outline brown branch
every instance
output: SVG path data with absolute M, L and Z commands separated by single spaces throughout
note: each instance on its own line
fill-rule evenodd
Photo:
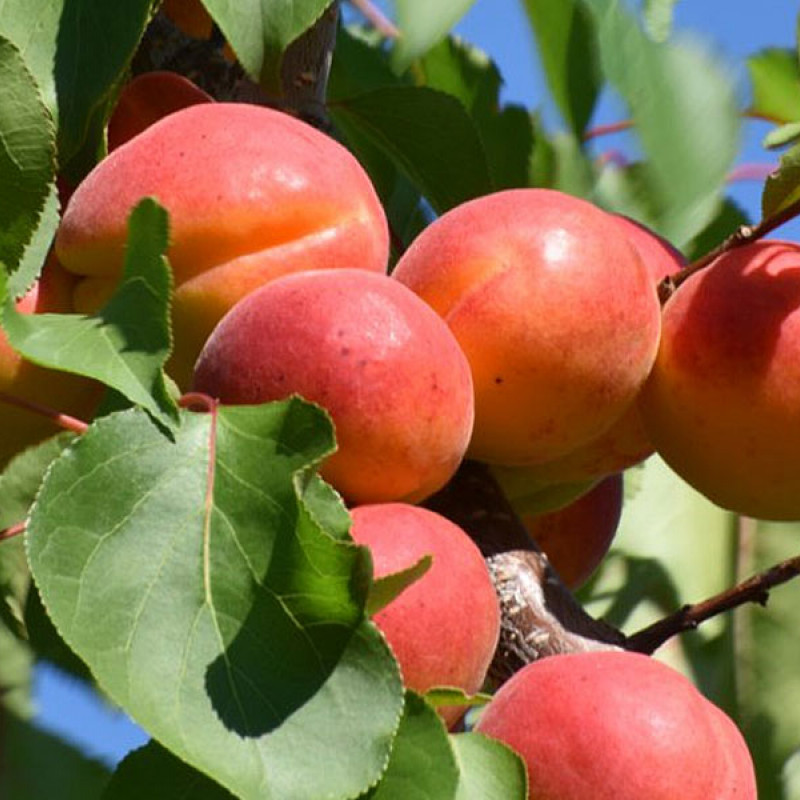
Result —
M 381 11 L 371 0 L 350 0 L 351 5 L 358 9 L 368 22 L 382 35 L 387 38 L 398 38 L 401 34 L 399 30 Z
M 717 247 L 675 274 L 666 278 L 659 284 L 658 291 L 662 304 L 668 300 L 678 287 L 694 274 L 708 266 L 724 253 L 734 249 L 754 242 L 775 230 L 782 225 L 800 215 L 800 198 L 776 214 L 763 220 L 755 226 L 744 225 L 739 228 Z
M 25 522 L 18 522 L 4 529 L 0 530 L 0 542 L 17 536 L 23 534 L 26 528 Z
M 750 602 L 766 605 L 770 589 L 800 576 L 800 555 L 780 563 L 702 602 L 685 606 L 669 616 L 628 637 L 625 644 L 625 649 L 650 654 L 670 638 L 683 632 L 696 629 L 701 623 L 719 614 Z
M 69 415 L 64 414 L 46 406 L 2 392 L 0 392 L 0 403 L 6 403 L 50 419 L 57 425 L 65 430 L 71 431 L 80 434 L 85 433 L 89 426 L 86 422 Z

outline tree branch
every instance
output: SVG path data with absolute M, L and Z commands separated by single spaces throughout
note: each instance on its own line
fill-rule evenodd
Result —
M 51 419 L 54 423 L 65 430 L 71 431 L 80 434 L 85 433 L 88 428 L 88 424 L 80 419 L 61 413 L 54 409 L 4 392 L 0 392 L 0 403 L 5 403 Z

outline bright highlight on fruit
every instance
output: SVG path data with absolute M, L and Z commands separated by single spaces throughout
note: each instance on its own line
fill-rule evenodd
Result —
M 75 291 L 76 309 L 95 312 L 110 297 L 121 273 L 128 214 L 143 196 L 155 196 L 171 215 L 171 244 L 168 254 L 176 282 L 173 305 L 174 354 L 167 369 L 183 389 L 189 385 L 193 363 L 215 324 L 235 302 L 275 277 L 302 270 L 351 267 L 385 273 L 388 256 L 388 235 L 385 215 L 370 180 L 355 158 L 333 139 L 294 118 L 267 108 L 245 104 L 205 103 L 170 114 L 109 155 L 82 181 L 69 202 L 56 241 L 58 256 L 67 269 L 82 277 Z
M 321 474 L 352 504 L 395 501 L 418 502 L 442 487 L 454 473 L 465 452 L 473 424 L 473 395 L 469 366 L 454 337 L 438 315 L 408 289 L 391 278 L 362 270 L 307 271 L 276 280 L 249 295 L 232 309 L 214 330 L 197 361 L 193 388 L 219 398 L 223 403 L 256 404 L 297 394 L 326 408 L 333 420 L 339 450 L 322 465 Z

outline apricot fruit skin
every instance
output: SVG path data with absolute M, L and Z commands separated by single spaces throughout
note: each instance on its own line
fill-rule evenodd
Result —
M 55 245 L 63 266 L 82 277 L 75 290 L 76 310 L 94 312 L 110 297 L 121 274 L 129 213 L 143 196 L 153 196 L 170 212 L 170 245 L 168 254 L 174 275 L 173 319 L 174 353 L 167 370 L 183 389 L 189 384 L 193 363 L 216 322 L 242 297 L 276 277 L 301 270 L 347 267 L 386 272 L 389 245 L 386 218 L 369 178 L 354 157 L 333 139 L 291 116 L 264 107 L 232 103 L 207 103 L 190 106 L 165 117 L 103 159 L 76 189 L 66 209 Z
M 540 515 L 523 515 L 522 520 L 528 533 L 537 543 L 567 586 L 575 591 L 589 579 L 609 550 L 620 520 L 623 500 L 623 482 L 621 473 L 617 473 L 602 480 L 585 494 L 563 508 Z
M 386 637 L 400 665 L 406 687 L 422 693 L 435 686 L 457 687 L 472 695 L 481 689 L 498 642 L 500 618 L 497 596 L 486 565 L 476 545 L 462 529 L 441 515 L 423 508 L 403 504 L 392 503 L 356 507 L 351 513 L 353 521 L 351 535 L 357 543 L 370 547 L 376 578 L 411 567 L 426 555 L 432 555 L 432 566 L 425 574 L 373 617 L 374 621 Z M 447 706 L 438 710 L 450 726 L 463 715 L 463 707 Z
M 275 280 L 242 300 L 221 321 L 203 349 L 195 369 L 194 388 L 232 404 L 261 403 L 297 394 L 328 409 L 335 425 L 338 451 L 325 461 L 320 472 L 351 504 L 396 501 L 418 502 L 442 487 L 455 471 L 466 449 L 473 423 L 472 383 L 467 361 L 446 325 L 422 300 L 390 277 L 364 271 L 343 269 L 305 272 Z
M 659 306 L 653 281 L 627 236 L 608 214 L 585 201 L 548 189 L 519 189 L 500 192 L 470 201 L 446 213 L 422 232 L 401 259 L 393 274 L 441 314 L 464 349 L 472 369 L 476 395 L 476 424 L 469 451 L 470 457 L 497 464 L 537 464 L 563 456 L 606 431 L 626 410 L 647 375 L 655 355 L 659 332 Z
M 685 480 L 718 505 L 747 516 L 778 520 L 800 519 L 800 285 L 800 246 L 794 243 L 764 240 L 731 250 L 683 283 L 664 306 L 662 340 L 655 366 L 640 398 L 640 409 L 650 437 L 666 462 Z
M 25 359 L 11 347 L 4 332 L 0 329 L 0 392 L 87 421 L 92 417 L 102 394 L 100 385 L 86 378 L 42 367 Z M 20 451 L 62 431 L 57 424 L 47 417 L 32 411 L 0 402 L 0 467 Z M 50 256 L 39 279 L 17 304 L 17 310 L 23 313 L 71 313 L 72 276 L 65 272 L 55 260 Z
M 628 652 L 600 651 L 550 656 L 526 666 L 501 687 L 480 717 L 475 729 L 504 742 L 520 753 L 528 768 L 530 800 L 745 800 L 756 799 L 754 771 L 745 743 L 733 723 L 722 725 L 720 710 L 712 706 L 683 675 L 647 656 Z

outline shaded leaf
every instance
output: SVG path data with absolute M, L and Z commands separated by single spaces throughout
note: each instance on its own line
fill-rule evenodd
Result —
M 396 11 L 396 23 L 401 33 L 392 52 L 392 64 L 398 73 L 405 71 L 414 61 L 423 55 L 447 34 L 448 32 L 469 9 L 476 0 L 438 0 L 434 3 L 423 0 L 394 0 Z
M 750 108 L 752 113 L 778 123 L 787 123 L 800 120 L 800 69 L 797 53 L 791 49 L 768 48 L 747 58 L 747 64 L 752 86 L 752 102 Z
M 479 733 L 473 733 L 453 735 L 451 741 L 455 751 L 461 773 L 456 800 L 522 800 L 528 796 L 527 775 L 524 763 L 520 757 L 508 747 Z
M 489 193 L 493 189 L 485 153 L 473 121 L 460 102 L 450 95 L 423 87 L 397 86 L 377 90 L 336 102 L 331 108 L 334 121 L 348 130 L 355 130 L 378 148 L 416 184 L 439 213 L 472 198 Z
M 525 0 L 525 7 L 532 24 L 538 47 L 538 51 L 550 90 L 565 120 L 574 134 L 580 137 L 591 117 L 604 79 L 599 65 L 593 20 L 582 0 Z
M 766 135 L 763 141 L 763 146 L 768 149 L 782 147 L 795 142 L 800 138 L 800 122 L 795 122 L 782 125 L 774 129 Z
M 3 326 L 13 347 L 31 361 L 41 365 L 76 373 L 100 380 L 142 406 L 163 424 L 174 425 L 177 418 L 175 403 L 166 390 L 162 369 L 171 348 L 169 323 L 170 271 L 164 255 L 168 240 L 168 225 L 166 212 L 152 200 L 145 198 L 131 213 L 123 279 L 108 304 L 95 315 L 25 314 L 17 312 L 12 303 L 7 301 L 3 310 Z
M 176 800 L 234 800 L 234 795 L 160 746 L 157 742 L 151 741 L 146 745 L 132 752 L 121 762 L 102 796 L 102 800 Z
M 276 94 L 281 94 L 281 66 L 286 48 L 313 25 L 333 0 L 232 0 L 202 0 L 205 6 L 235 52 L 239 61 L 252 79 L 262 84 L 267 91 Z
M 662 42 L 668 38 L 671 32 L 672 28 L 675 6 L 678 0 L 644 0 L 643 14 L 646 27 L 649 34 L 655 41 Z
M 34 78 L 15 45 L 0 35 L 0 261 L 12 272 L 17 269 L 25 251 L 40 223 L 55 173 L 55 130 Z
M 40 88 L 58 129 L 58 148 L 61 171 L 70 173 L 73 180 L 80 179 L 90 164 L 84 163 L 73 171 L 68 163 L 81 149 L 86 141 L 101 135 L 109 103 L 144 31 L 151 8 L 151 0 L 127 0 L 123 3 L 110 3 L 105 0 L 0 0 L 0 35 L 6 36 L 19 47 Z
M 461 689 L 456 687 L 435 687 L 425 692 L 424 697 L 426 701 L 435 708 L 444 706 L 463 705 L 478 707 L 483 706 L 491 700 L 491 695 L 479 692 L 473 695 L 469 695 Z
M 656 44 L 642 32 L 635 17 L 624 5 L 613 0 L 585 0 L 596 16 L 601 61 L 606 76 L 628 107 L 645 156 L 645 164 L 657 214 L 657 231 L 678 246 L 682 246 L 708 224 L 718 209 L 726 178 L 738 150 L 740 119 L 729 71 L 694 40 Z
M 366 605 L 367 613 L 372 616 L 388 605 L 407 588 L 421 578 L 431 567 L 433 560 L 429 554 L 421 558 L 415 563 L 407 568 L 384 576 L 374 580 L 371 586 Z
M 766 219 L 774 216 L 800 199 L 800 144 L 781 157 L 779 169 L 768 177 L 765 183 L 762 198 L 762 218 Z
M 742 209 L 730 198 L 726 198 L 715 217 L 709 224 L 691 243 L 685 252 L 690 262 L 695 260 L 706 254 L 719 245 L 742 225 L 750 225 L 751 221 Z
M 51 468 L 35 504 L 27 535 L 29 560 L 44 603 L 62 638 L 87 662 L 102 689 L 165 747 L 242 798 L 291 800 L 317 796 L 351 797 L 375 782 L 382 773 L 403 697 L 397 667 L 383 639 L 362 615 L 369 577 L 366 551 L 322 528 L 318 502 L 310 512 L 303 499 L 307 472 L 333 449 L 332 427 L 324 412 L 297 399 L 263 406 L 224 407 L 205 414 L 184 412 L 173 441 L 164 435 L 139 411 L 131 410 L 98 420 Z

